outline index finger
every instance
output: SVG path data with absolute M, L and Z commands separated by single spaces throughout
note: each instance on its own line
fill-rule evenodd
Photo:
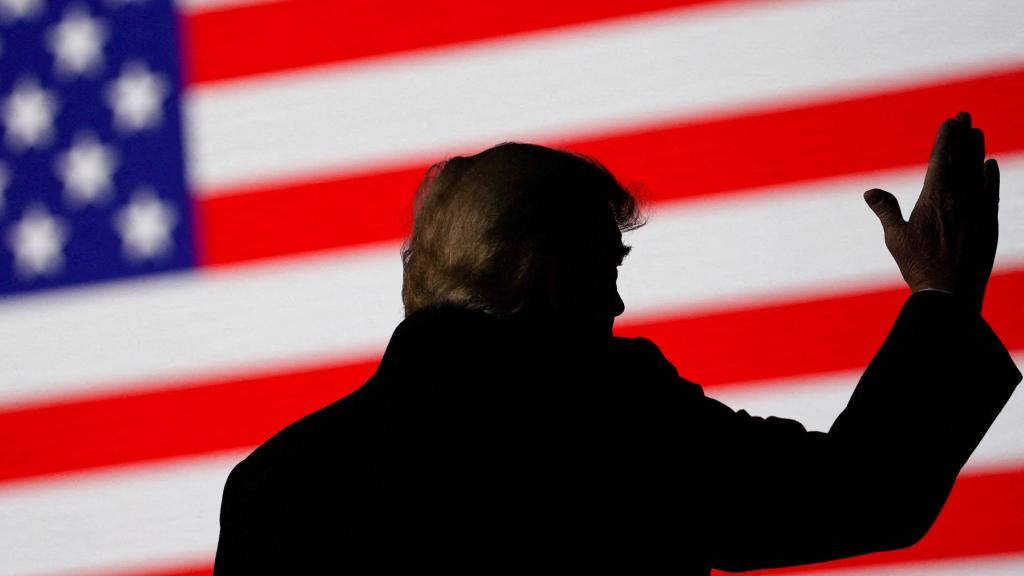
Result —
M 955 136 L 954 132 L 957 128 L 958 120 L 953 118 L 947 118 L 940 126 L 933 145 L 924 182 L 924 193 L 938 192 L 944 185 L 952 167 L 954 159 L 953 142 Z

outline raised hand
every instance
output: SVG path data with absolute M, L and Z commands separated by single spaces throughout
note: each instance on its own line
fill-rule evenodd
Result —
M 980 314 L 986 285 L 992 270 L 998 238 L 999 171 L 995 159 L 985 160 L 984 135 L 980 129 L 971 127 L 971 116 L 963 111 L 955 118 L 947 119 L 940 127 L 933 147 L 922 191 L 908 221 L 904 221 L 896 198 L 889 192 L 879 189 L 868 190 L 863 196 L 883 225 L 885 243 L 910 288 L 915 292 L 927 287 L 953 291 Z

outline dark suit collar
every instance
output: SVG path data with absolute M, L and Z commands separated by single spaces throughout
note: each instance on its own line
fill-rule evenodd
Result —
M 382 360 L 381 366 L 398 361 L 405 364 L 415 358 L 424 361 L 435 362 L 458 359 L 465 362 L 472 355 L 492 356 L 496 351 L 503 356 L 510 354 L 541 355 L 548 353 L 568 355 L 601 353 L 609 344 L 610 336 L 601 335 L 599 330 L 588 329 L 562 321 L 521 316 L 499 317 L 482 311 L 451 304 L 438 304 L 421 309 L 403 320 L 395 330 Z

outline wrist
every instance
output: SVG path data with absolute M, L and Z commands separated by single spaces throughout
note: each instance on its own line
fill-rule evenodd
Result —
M 956 300 L 960 302 L 974 312 L 980 315 L 982 311 L 983 296 L 971 295 L 969 290 L 954 290 L 947 288 L 943 288 L 928 286 L 924 286 L 912 290 L 913 294 L 924 292 L 937 292 L 951 295 Z

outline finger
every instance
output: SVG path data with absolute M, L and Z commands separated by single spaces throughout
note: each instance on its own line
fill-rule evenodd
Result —
M 960 112 L 954 118 L 955 122 L 951 129 L 948 144 L 948 150 L 952 157 L 952 163 L 961 168 L 965 165 L 964 162 L 969 156 L 969 151 L 973 144 L 970 134 L 972 130 L 972 116 L 967 112 Z
M 996 159 L 990 159 L 984 163 L 984 194 L 986 199 L 990 205 L 998 205 L 999 201 L 999 195 L 1000 175 L 998 165 Z
M 952 156 L 950 148 L 950 139 L 957 121 L 951 118 L 945 120 L 940 126 L 933 145 L 924 182 L 924 193 L 929 194 L 937 191 L 949 171 L 952 163 Z
M 966 135 L 965 149 L 963 154 L 964 170 L 967 188 L 966 193 L 971 196 L 983 195 L 985 145 L 983 132 L 977 128 L 971 128 Z
M 891 231 L 895 232 L 905 224 L 901 212 L 897 199 L 890 193 L 884 190 L 878 189 L 871 189 L 864 193 L 864 199 L 880 221 L 884 230 L 887 234 Z
M 940 126 L 935 139 L 931 153 L 930 159 L 930 163 L 941 163 L 940 161 L 949 158 L 947 157 L 950 142 L 950 138 L 957 125 L 957 120 L 948 117 Z
M 983 131 L 978 128 L 971 128 L 968 139 L 969 143 L 970 157 L 972 162 L 984 163 L 985 153 L 985 140 Z

